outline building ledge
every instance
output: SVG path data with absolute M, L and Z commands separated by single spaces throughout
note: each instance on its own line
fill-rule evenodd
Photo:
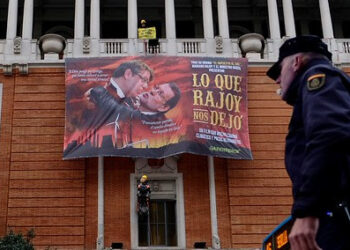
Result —
M 0 40 L 0 65 L 17 65 L 26 64 L 36 67 L 62 67 L 65 58 L 94 57 L 136 56 L 151 56 L 162 55 L 202 57 L 233 57 L 238 58 L 242 57 L 242 53 L 239 47 L 238 39 L 222 39 L 221 44 L 218 44 L 215 39 L 159 39 L 159 44 L 151 46 L 147 41 L 136 39 L 100 39 L 95 46 L 93 42 L 87 43 L 77 39 L 68 39 L 63 54 L 59 56 L 48 57 L 42 54 L 37 40 L 33 39 L 30 43 L 26 50 L 24 50 L 26 44 L 22 44 L 22 49 L 17 46 L 15 51 L 10 40 Z M 278 59 L 278 50 L 284 39 L 277 40 L 267 39 L 264 42 L 264 48 L 262 53 L 253 53 L 246 56 L 249 62 L 249 66 L 269 66 Z M 350 39 L 324 39 L 333 55 L 333 62 L 339 67 L 346 67 L 350 66 Z

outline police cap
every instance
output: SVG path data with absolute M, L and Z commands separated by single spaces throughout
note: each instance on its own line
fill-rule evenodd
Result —
M 332 60 L 332 54 L 328 51 L 327 46 L 318 36 L 308 35 L 304 35 L 302 36 L 298 36 L 294 38 L 289 39 L 280 47 L 279 52 L 279 58 L 277 62 L 268 70 L 266 74 L 271 78 L 275 80 L 279 77 L 281 69 L 280 64 L 283 60 L 285 58 L 292 55 L 302 52 L 312 52 L 324 55 L 330 60 Z

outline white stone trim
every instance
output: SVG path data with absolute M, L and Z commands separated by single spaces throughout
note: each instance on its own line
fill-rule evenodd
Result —
M 292 1 L 293 0 L 283 0 L 283 7 L 284 19 L 286 34 L 286 36 L 291 37 L 295 37 L 296 35 L 295 23 L 294 16 Z
M 8 11 L 7 30 L 6 35 L 6 39 L 8 40 L 12 40 L 16 37 L 17 33 L 17 27 L 18 9 L 18 0 L 9 0 Z
M 99 250 L 103 250 L 104 248 L 104 157 L 99 155 L 98 160 L 98 217 L 97 234 L 96 249 Z
M 331 16 L 329 4 L 328 0 L 319 0 L 320 11 L 323 34 L 323 37 L 327 39 L 330 38 L 334 38 L 332 21 Z
M 99 52 L 100 28 L 100 0 L 91 0 L 90 7 L 90 43 L 91 41 L 90 53 L 95 56 L 99 56 L 100 50 Z
M 2 97 L 3 87 L 3 83 L 0 83 L 0 126 L 1 124 L 2 110 Z
M 280 39 L 281 37 L 280 32 L 280 28 L 279 21 L 277 4 L 276 0 L 267 0 L 268 8 L 269 27 L 270 29 L 270 38 L 275 39 Z
M 25 0 L 24 2 L 23 17 L 22 36 L 23 40 L 29 40 L 29 42 L 32 38 L 33 26 L 33 17 L 34 5 L 33 0 Z
M 209 186 L 210 204 L 211 222 L 212 242 L 212 248 L 215 249 L 220 249 L 221 247 L 220 238 L 218 233 L 217 212 L 216 198 L 215 179 L 214 161 L 214 157 L 212 156 L 208 156 L 208 166 Z
M 84 28 L 84 23 L 85 17 L 84 19 L 85 11 L 85 5 L 84 0 L 75 0 L 75 18 L 74 23 L 75 21 L 74 28 L 74 46 L 73 52 L 75 56 L 81 56 L 83 52 L 83 48 Z
M 34 5 L 33 0 L 25 0 L 24 2 L 23 15 L 22 36 L 22 47 L 21 49 L 22 55 L 30 57 L 31 55 L 31 50 L 32 52 L 31 46 L 33 31 L 33 19 Z
M 213 21 L 212 7 L 211 0 L 202 0 L 202 4 L 203 20 L 204 38 L 214 38 L 214 34 Z
M 217 0 L 218 21 L 219 30 L 219 34 L 222 38 L 227 39 L 229 38 L 229 23 L 228 18 L 227 1 L 225 0 Z
M 169 55 L 176 55 L 176 28 L 175 13 L 175 9 L 174 0 L 165 0 L 165 6 L 166 26 L 166 36 L 168 43 L 168 45 L 167 50 Z
M 137 6 L 137 0 L 128 0 L 128 7 L 127 5 L 128 13 L 128 30 L 129 46 L 128 51 L 129 55 L 136 55 L 137 53 L 137 29 L 138 25 L 137 23 L 138 19 Z

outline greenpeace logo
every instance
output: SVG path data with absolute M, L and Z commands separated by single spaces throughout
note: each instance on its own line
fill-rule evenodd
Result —
M 210 146 L 210 151 L 222 152 L 231 153 L 237 154 L 241 151 L 238 149 L 234 149 L 222 147 Z

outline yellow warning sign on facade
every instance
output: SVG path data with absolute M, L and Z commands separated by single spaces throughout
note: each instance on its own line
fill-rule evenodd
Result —
M 156 39 L 156 28 L 154 27 L 150 27 L 148 28 L 138 28 L 138 38 L 141 39 Z

